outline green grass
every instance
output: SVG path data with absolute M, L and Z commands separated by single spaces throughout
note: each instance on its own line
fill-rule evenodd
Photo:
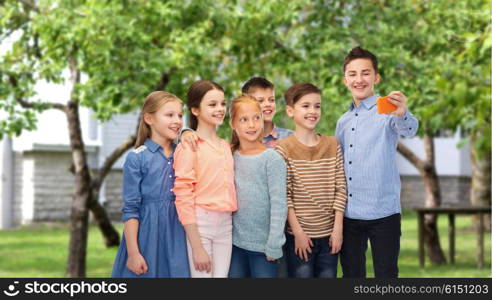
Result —
M 26 226 L 10 230 L 0 230 L 0 277 L 65 277 L 65 270 L 67 259 L 68 237 L 68 226 L 64 224 L 39 224 L 35 226 Z M 404 211 L 402 221 L 401 251 L 399 261 L 400 277 L 475 277 L 479 278 L 492 277 L 491 266 L 491 234 L 487 233 L 484 240 L 485 250 L 485 265 L 483 269 L 477 269 L 476 249 L 477 245 L 477 236 L 471 228 L 471 217 L 466 215 L 456 217 L 456 263 L 452 265 L 431 265 L 427 257 L 425 268 L 419 268 L 418 255 L 417 220 L 415 212 L 410 211 Z M 109 277 L 117 248 L 107 249 L 104 245 L 101 235 L 97 228 L 93 224 L 90 228 L 87 264 L 87 277 Z M 448 237 L 447 218 L 440 216 L 438 225 L 442 248 L 446 256 L 448 255 Z M 368 277 L 373 277 L 370 249 L 367 253 L 367 263 Z M 118 231 L 122 232 L 122 224 L 117 224 Z M 342 274 L 340 269 L 339 276 Z
M 68 254 L 69 231 L 68 224 L 37 224 L 36 227 L 32 226 L 24 226 L 16 229 L 0 231 L 0 277 L 65 277 L 65 272 Z M 117 249 L 116 247 L 110 248 L 105 248 L 101 234 L 96 226 L 91 225 L 89 235 L 87 262 L 87 277 L 109 277 Z M 116 224 L 117 228 L 121 234 L 123 228 L 121 224 Z

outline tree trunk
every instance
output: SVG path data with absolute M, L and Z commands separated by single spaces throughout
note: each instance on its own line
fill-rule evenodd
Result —
M 409 148 L 398 142 L 398 151 L 418 169 L 423 179 L 425 187 L 425 207 L 438 207 L 441 203 L 441 198 L 439 180 L 435 166 L 435 160 L 434 141 L 432 135 L 426 135 L 424 138 L 424 145 L 426 157 L 424 161 L 417 157 Z M 446 262 L 446 260 L 440 243 L 437 225 L 437 215 L 433 214 L 426 214 L 424 221 L 424 226 L 425 236 L 424 243 L 431 262 L 435 264 L 442 264 Z
M 99 190 L 92 189 L 92 195 L 91 200 L 89 204 L 89 208 L 102 234 L 104 241 L 106 247 L 114 247 L 119 246 L 120 242 L 120 237 L 118 232 L 112 224 L 107 213 L 105 208 L 100 204 L 98 200 Z
M 72 278 L 85 277 L 86 271 L 86 258 L 88 230 L 88 205 L 91 201 L 92 194 L 90 189 L 91 179 L 90 175 L 83 143 L 78 110 L 78 103 L 70 101 L 67 106 L 66 112 L 69 130 L 73 164 L 75 173 L 75 190 L 72 202 L 71 213 L 69 251 L 67 269 L 67 276 Z
M 104 180 L 114 164 L 126 151 L 134 146 L 136 141 L 136 135 L 131 135 L 107 157 L 104 163 L 96 173 L 92 182 L 92 196 L 90 204 L 89 202 L 89 207 L 93 215 L 104 238 L 105 244 L 107 247 L 118 246 L 120 242 L 119 234 L 114 227 L 111 222 L 104 207 L 98 202 L 100 188 Z
M 425 206 L 430 208 L 441 206 L 441 198 L 439 181 L 435 165 L 435 153 L 433 136 L 427 135 L 424 138 L 424 145 L 426 156 L 426 163 L 421 174 L 424 180 L 425 186 Z M 429 258 L 432 263 L 439 264 L 447 263 L 440 243 L 437 225 L 438 214 L 426 214 L 424 221 L 424 226 L 425 236 L 424 243 L 428 253 L 429 253 Z
M 471 149 L 472 175 L 472 179 L 470 200 L 472 206 L 491 206 L 491 152 L 478 154 L 477 150 L 473 146 L 475 140 L 472 136 L 471 143 Z M 489 214 L 484 217 L 484 227 L 487 231 L 491 231 L 491 219 Z M 473 223 L 475 228 L 479 226 L 477 216 L 473 216 Z
M 88 230 L 88 218 L 89 216 L 88 205 L 91 201 L 92 194 L 90 189 L 91 185 L 91 177 L 88 166 L 82 135 L 79 113 L 79 103 L 77 93 L 77 86 L 80 81 L 80 72 L 77 67 L 77 63 L 75 59 L 69 58 L 69 67 L 71 75 L 70 79 L 72 86 L 71 97 L 65 108 L 67 119 L 72 156 L 72 162 L 74 167 L 75 181 L 75 189 L 71 207 L 69 248 L 67 268 L 67 276 L 74 278 L 85 277 L 86 271 L 86 261 Z

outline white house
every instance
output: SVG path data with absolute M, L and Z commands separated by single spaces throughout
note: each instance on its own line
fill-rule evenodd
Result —
M 461 139 L 461 132 L 459 131 L 454 134 L 434 138 L 436 167 L 439 178 L 443 204 L 460 204 L 464 205 L 469 204 L 471 184 L 471 172 L 470 149 L 468 143 L 458 149 L 458 145 Z M 405 159 L 402 155 L 397 154 L 397 162 L 400 172 L 402 184 L 402 190 L 401 194 L 402 206 L 407 208 L 424 205 L 424 185 L 417 169 Z M 419 157 L 424 158 L 424 144 L 422 139 L 416 137 L 408 139 L 401 139 L 401 142 L 415 152 Z

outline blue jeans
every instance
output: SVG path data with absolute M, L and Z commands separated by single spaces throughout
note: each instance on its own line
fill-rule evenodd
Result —
M 286 255 L 288 276 L 291 278 L 336 278 L 338 261 L 338 254 L 330 254 L 331 248 L 329 245 L 329 237 L 319 238 L 312 238 L 313 245 L 311 253 L 308 253 L 308 260 L 307 262 L 295 254 L 295 239 L 293 235 L 286 233 Z
M 273 278 L 277 277 L 277 261 L 267 261 L 265 253 L 246 250 L 233 245 L 231 261 L 229 272 L 229 278 Z

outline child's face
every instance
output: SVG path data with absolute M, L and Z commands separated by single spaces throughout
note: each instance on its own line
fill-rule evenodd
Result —
M 374 84 L 378 83 L 380 79 L 379 75 L 375 73 L 371 60 L 362 58 L 350 61 L 346 66 L 345 72 L 343 80 L 344 84 L 349 88 L 354 99 L 360 101 L 365 99 L 373 95 L 373 88 Z
M 258 141 L 263 129 L 263 124 L 262 113 L 255 104 L 251 103 L 242 103 L 235 114 L 234 118 L 231 123 L 231 126 L 236 133 L 240 141 L 244 141 L 253 142 Z
M 212 89 L 205 94 L 200 104 L 200 109 L 192 108 L 192 112 L 197 118 L 201 122 L 214 126 L 218 126 L 222 124 L 225 116 L 226 110 L 226 105 L 225 96 L 223 92 L 216 89 Z
M 293 107 L 289 106 L 286 107 L 287 113 L 290 117 L 292 117 L 296 125 L 308 130 L 314 130 L 320 118 L 321 114 L 321 95 L 316 93 L 310 93 L 302 97 L 295 103 Z
M 146 123 L 150 126 L 151 130 L 151 136 L 153 139 L 164 140 L 173 140 L 177 138 L 182 127 L 183 123 L 182 119 L 183 115 L 182 104 L 177 101 L 169 101 L 160 107 L 156 112 L 152 113 L 148 113 L 144 115 L 144 119 Z
M 261 88 L 255 88 L 249 95 L 256 99 L 259 103 L 262 110 L 263 116 L 265 122 L 272 122 L 274 117 L 276 108 L 275 99 L 275 94 L 274 90 L 269 88 L 265 89 Z

